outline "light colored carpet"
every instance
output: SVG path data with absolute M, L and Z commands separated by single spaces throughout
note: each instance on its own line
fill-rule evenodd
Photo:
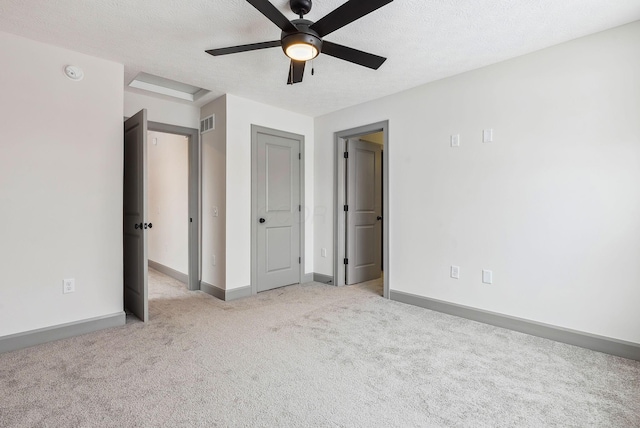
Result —
M 542 339 L 383 299 L 380 282 L 341 288 L 315 283 L 285 287 L 226 304 L 201 292 L 189 292 L 178 282 L 151 270 L 150 322 L 146 324 L 131 319 L 125 326 L 0 355 L 0 427 L 142 427 L 146 426 L 367 427 L 549 427 L 640 427 L 640 363 Z

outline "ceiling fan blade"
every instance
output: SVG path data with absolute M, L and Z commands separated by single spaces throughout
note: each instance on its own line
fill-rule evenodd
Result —
M 282 31 L 289 32 L 294 32 L 298 29 L 271 3 L 267 0 L 247 0 L 247 2 L 254 6 L 258 10 L 271 21 L 279 27 Z
M 319 34 L 321 38 L 330 33 L 368 14 L 389 3 L 394 0 L 350 0 L 328 14 L 310 26 L 310 28 Z
M 292 60 L 289 68 L 288 79 L 287 84 L 293 84 L 297 83 L 302 82 L 306 61 L 298 61 Z
M 262 49 L 281 46 L 281 40 L 272 41 L 257 43 L 242 45 L 231 47 L 215 49 L 206 50 L 205 52 L 211 55 L 216 56 L 237 53 L 242 52 Z
M 386 58 L 334 43 L 323 41 L 322 49 L 322 53 L 331 56 L 347 61 L 363 66 L 376 70 L 386 61 Z

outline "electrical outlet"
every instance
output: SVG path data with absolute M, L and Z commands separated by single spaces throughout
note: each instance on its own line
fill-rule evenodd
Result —
M 460 268 L 461 267 L 452 265 L 450 269 L 450 274 L 451 278 L 458 279 L 459 279 L 460 272 Z
M 492 271 L 490 270 L 482 270 L 482 282 L 486 284 L 492 284 Z
M 212 214 L 214 217 L 218 217 L 219 214 L 218 207 L 213 207 L 212 210 Z
M 67 279 L 63 279 L 63 292 L 64 294 L 71 293 L 75 291 L 75 280 L 74 278 L 71 278 Z

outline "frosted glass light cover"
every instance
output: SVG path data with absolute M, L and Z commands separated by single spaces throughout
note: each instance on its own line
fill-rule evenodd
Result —
M 291 45 L 287 47 L 285 52 L 287 56 L 294 60 L 299 61 L 306 61 L 310 60 L 314 58 L 318 55 L 318 50 L 313 46 L 309 44 L 301 43 L 297 43 Z

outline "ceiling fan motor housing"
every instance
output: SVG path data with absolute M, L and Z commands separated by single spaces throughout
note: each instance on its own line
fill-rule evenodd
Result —
M 317 50 L 319 54 L 322 49 L 322 40 L 318 33 L 308 28 L 315 22 L 303 19 L 297 19 L 290 22 L 299 30 L 296 32 L 282 32 L 281 37 L 281 43 L 283 51 L 286 51 L 289 46 L 299 43 L 313 45 Z

